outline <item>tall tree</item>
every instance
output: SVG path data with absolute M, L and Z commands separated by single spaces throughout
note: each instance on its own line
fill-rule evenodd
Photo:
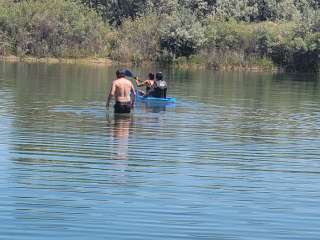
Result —
M 82 0 L 83 3 L 97 10 L 104 18 L 106 20 L 110 23 L 114 25 L 120 25 L 123 20 L 123 19 L 128 18 L 134 19 L 135 17 L 140 15 L 143 11 L 144 9 L 148 7 L 148 0 Z

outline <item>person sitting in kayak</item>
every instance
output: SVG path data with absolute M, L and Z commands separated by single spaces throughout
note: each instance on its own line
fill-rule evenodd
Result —
M 145 96 L 149 96 L 151 91 L 152 91 L 155 85 L 154 75 L 153 73 L 149 73 L 148 75 L 148 79 L 142 82 L 140 82 L 138 78 L 135 78 L 137 86 L 137 87 L 141 87 L 145 86 L 146 88 L 145 92 L 144 92 L 140 90 L 139 93 L 140 95 Z
M 152 97 L 161 98 L 166 98 L 167 87 L 167 83 L 166 82 L 163 78 L 163 76 L 162 72 L 157 72 L 156 74 L 156 78 L 155 85 L 153 89 L 150 93 L 150 94 Z
M 106 106 L 108 109 L 111 100 L 114 95 L 115 100 L 114 111 L 116 113 L 130 113 L 132 107 L 134 102 L 134 98 L 136 95 L 133 84 L 129 80 L 125 78 L 125 74 L 122 70 L 117 70 L 116 75 L 117 79 L 112 82 L 112 86 L 111 86 L 107 100 Z

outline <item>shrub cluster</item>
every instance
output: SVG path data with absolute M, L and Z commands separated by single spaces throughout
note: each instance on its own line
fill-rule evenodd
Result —
M 108 27 L 101 19 L 96 12 L 75 1 L 53 0 L 43 0 L 39 1 L 33 0 L 16 2 L 10 1 L 4 1 L 0 2 L 0 54 L 14 54 L 18 56 L 30 55 L 40 57 L 46 57 L 50 56 L 59 57 L 78 57 L 98 54 L 107 55 L 107 41 Z
M 320 2 L 315 0 L 163 0 L 159 1 L 151 0 L 128 1 L 124 0 L 113 3 L 127 2 L 129 6 L 135 4 L 127 18 L 118 18 L 114 42 L 118 43 L 111 50 L 116 59 L 122 61 L 128 59 L 138 62 L 149 60 L 185 62 L 194 62 L 216 67 L 227 65 L 247 66 L 252 65 L 261 65 L 269 67 L 277 66 L 289 70 L 299 70 L 303 71 L 319 69 L 319 30 Z M 108 17 L 109 23 L 114 24 L 113 17 Z M 104 1 L 98 1 L 101 7 Z M 108 6 L 104 5 L 108 10 Z M 113 13 L 109 11 L 109 15 Z
M 314 15 L 313 19 L 308 18 L 309 22 L 283 21 L 271 22 L 273 21 L 254 22 L 238 21 L 232 17 L 226 21 L 216 16 L 208 18 L 206 22 L 202 23 L 189 11 L 182 14 L 168 15 L 158 15 L 154 14 L 141 17 L 135 20 L 126 20 L 117 31 L 117 38 L 113 40 L 119 45 L 113 45 L 111 51 L 118 61 L 130 59 L 137 63 L 147 60 L 156 60 L 169 62 L 173 61 L 194 62 L 217 68 L 227 65 L 234 65 L 242 67 L 257 65 L 272 67 L 277 66 L 283 69 L 305 71 L 311 70 L 318 71 L 320 60 L 320 33 L 319 29 L 320 23 L 318 14 Z
M 184 56 L 188 57 L 198 52 L 205 42 L 204 32 L 204 28 L 193 13 L 187 9 L 184 9 L 172 15 L 152 13 L 144 16 L 139 17 L 134 20 L 130 19 L 126 19 L 119 27 L 115 29 L 113 36 L 110 40 L 112 48 L 111 53 L 111 57 L 119 61 L 126 61 L 130 60 L 137 63 L 147 60 L 152 61 L 159 61 L 170 62 L 179 57 Z

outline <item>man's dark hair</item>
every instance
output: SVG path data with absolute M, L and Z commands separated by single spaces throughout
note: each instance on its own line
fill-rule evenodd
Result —
M 149 73 L 148 76 L 150 80 L 154 80 L 154 74 L 153 73 Z
M 162 80 L 163 79 L 163 75 L 162 72 L 157 72 L 156 75 L 156 79 L 158 80 Z
M 116 72 L 116 76 L 119 78 L 126 76 L 125 75 L 123 71 L 121 70 L 117 70 Z

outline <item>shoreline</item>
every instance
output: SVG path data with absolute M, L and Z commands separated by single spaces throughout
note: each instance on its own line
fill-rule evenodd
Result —
M 278 67 L 267 67 L 262 65 L 256 64 L 257 65 L 252 64 L 244 65 L 234 64 L 236 65 L 228 64 L 217 66 L 212 66 L 205 64 L 185 63 L 184 64 L 176 63 L 177 64 L 173 64 L 178 68 L 183 69 L 190 69 L 201 70 L 205 69 L 209 70 L 225 72 L 233 72 L 231 71 L 237 72 L 235 71 L 244 72 L 265 72 L 276 73 L 280 73 L 284 72 L 284 70 Z
M 107 58 L 97 58 L 93 57 L 89 58 L 62 58 L 46 57 L 42 58 L 32 57 L 19 57 L 12 55 L 8 55 L 10 56 L 0 56 L 0 61 L 5 62 L 13 62 L 36 63 L 57 64 L 62 64 L 60 63 L 69 64 L 81 64 L 85 65 L 104 66 L 110 66 L 115 65 L 113 61 Z
M 15 63 L 19 62 L 26 63 L 35 63 L 58 64 L 78 64 L 83 65 L 98 66 L 107 67 L 120 65 L 129 66 L 131 67 L 135 65 L 129 62 L 126 63 L 116 62 L 108 58 L 89 57 L 83 58 L 61 58 L 47 57 L 41 58 L 28 56 L 26 57 L 19 57 L 12 55 L 6 56 L 0 56 L 0 62 L 11 62 Z M 218 66 L 212 66 L 202 63 L 172 63 L 169 64 L 177 68 L 183 69 L 187 69 L 204 70 L 204 69 L 218 71 L 233 71 L 264 72 L 268 72 L 277 73 L 284 71 L 278 67 L 267 67 L 262 65 L 256 64 L 244 65 L 235 65 L 229 64 Z M 136 66 L 156 63 L 145 62 Z

